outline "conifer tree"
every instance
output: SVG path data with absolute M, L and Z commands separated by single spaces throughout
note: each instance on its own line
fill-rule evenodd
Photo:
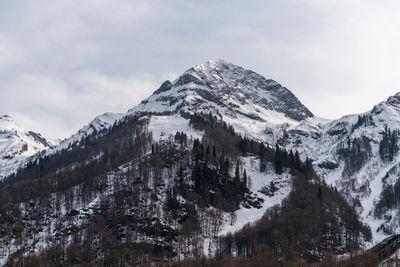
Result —
M 275 153 L 275 168 L 276 174 L 281 174 L 283 172 L 282 165 L 283 155 L 280 148 L 278 144 L 276 144 Z

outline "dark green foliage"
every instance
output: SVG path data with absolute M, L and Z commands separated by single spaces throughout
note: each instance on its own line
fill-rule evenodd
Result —
M 322 189 L 320 185 L 318 188 L 318 197 L 319 201 L 322 201 L 323 199 Z
M 170 188 L 167 190 L 166 203 L 165 210 L 177 210 L 180 208 L 180 204 L 178 200 L 177 199 L 177 193 L 175 189 L 176 188 Z
M 281 174 L 283 171 L 282 166 L 282 162 L 284 159 L 284 152 L 281 152 L 280 148 L 279 147 L 277 143 L 275 150 L 275 170 L 277 174 Z
M 195 139 L 192 153 L 195 158 L 195 165 L 192 174 L 192 179 L 194 183 L 194 187 L 193 190 L 198 194 L 203 196 L 206 205 L 211 205 L 215 207 L 220 207 L 226 211 L 232 211 L 237 209 L 240 203 L 246 199 L 246 193 L 250 191 L 247 186 L 247 175 L 244 171 L 241 175 L 239 160 L 236 163 L 234 175 L 232 178 L 230 172 L 231 164 L 229 158 L 224 156 L 224 154 L 216 154 L 216 157 L 219 157 L 219 162 L 216 162 L 218 166 L 214 166 L 208 159 L 203 159 L 201 155 L 203 155 L 202 151 L 204 147 L 199 140 Z M 215 192 L 220 192 L 222 199 L 215 197 Z M 206 201 L 209 195 L 210 201 Z M 223 203 L 219 203 L 221 199 Z
M 382 192 L 380 197 L 380 201 L 378 203 L 375 208 L 375 215 L 378 217 L 382 217 L 386 211 L 394 209 L 398 209 L 400 205 L 400 179 L 398 179 L 394 185 L 387 185 Z
M 359 115 L 358 118 L 357 122 L 353 125 L 351 133 L 352 132 L 353 132 L 358 128 L 362 126 L 365 126 L 373 124 L 372 118 L 373 120 L 373 118 L 371 114 L 367 115 Z
M 399 130 L 393 130 L 389 129 L 386 125 L 384 133 L 383 131 L 382 134 L 382 140 L 380 141 L 379 148 L 379 152 L 380 156 L 383 161 L 392 161 L 394 157 L 397 153 L 399 149 L 398 144 Z
M 187 141 L 188 139 L 186 133 L 182 132 L 177 132 L 175 135 L 175 142 L 182 144 L 180 145 L 183 146 L 187 146 Z
M 265 149 L 266 151 L 264 143 L 261 142 L 259 146 L 260 146 L 260 150 L 259 154 L 260 158 L 264 158 L 265 156 Z
M 275 151 L 275 156 L 274 160 L 275 164 L 275 170 L 277 174 L 281 174 L 284 168 L 295 170 L 305 175 L 306 179 L 311 179 L 316 176 L 313 168 L 311 159 L 306 158 L 305 163 L 301 161 L 298 151 L 293 154 L 293 150 L 288 153 L 286 149 L 281 148 L 276 144 Z
M 344 175 L 349 176 L 357 172 L 369 158 L 371 150 L 370 139 L 364 136 L 359 137 L 361 138 L 353 138 L 347 137 L 347 139 L 343 142 L 338 150 L 339 157 L 345 162 L 345 167 L 343 173 Z

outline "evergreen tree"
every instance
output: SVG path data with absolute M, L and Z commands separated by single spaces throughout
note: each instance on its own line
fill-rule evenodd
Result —
M 321 201 L 322 203 L 322 199 L 323 199 L 321 186 L 319 186 L 318 189 L 318 197 L 319 201 Z
M 265 155 L 265 148 L 264 143 L 261 142 L 260 145 L 260 152 L 259 153 L 260 159 L 263 159 Z
M 283 172 L 282 165 L 283 158 L 283 154 L 280 149 L 278 144 L 276 144 L 275 153 L 275 168 L 276 174 L 281 174 Z
M 264 160 L 265 154 L 265 150 L 266 150 L 264 145 L 261 141 L 259 148 L 260 164 L 260 170 L 261 172 L 265 171 L 265 164 Z
M 249 191 L 248 186 L 248 179 L 246 169 L 244 169 L 243 174 L 242 189 L 241 188 L 242 193 L 245 193 Z
M 299 171 L 301 171 L 301 163 L 298 151 L 296 151 L 294 157 L 295 169 Z

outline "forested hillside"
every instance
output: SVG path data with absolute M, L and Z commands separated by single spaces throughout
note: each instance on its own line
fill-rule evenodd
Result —
M 143 114 L 126 118 L 108 129 L 85 138 L 77 145 L 36 160 L 16 174 L 5 179 L 1 185 L 1 222 L 4 227 L 1 236 L 1 256 L 11 252 L 8 262 L 9 266 L 28 265 L 70 265 L 77 264 L 114 265 L 133 265 L 161 261 L 170 261 L 201 257 L 209 252 L 211 256 L 223 254 L 251 257 L 259 246 L 268 246 L 276 259 L 284 257 L 301 257 L 309 262 L 318 261 L 328 252 L 344 253 L 349 246 L 357 246 L 371 237 L 369 230 L 359 222 L 355 213 L 335 190 L 322 183 L 313 170 L 311 161 L 302 162 L 296 152 L 270 146 L 238 135 L 232 127 L 210 114 L 195 114 L 181 113 L 194 130 L 204 132 L 203 139 L 194 139 L 183 132 L 177 132 L 164 140 L 154 141 L 148 127 L 151 117 L 158 114 Z M 250 171 L 243 168 L 243 160 L 248 157 L 257 157 L 259 163 L 254 167 L 266 176 L 271 169 L 278 176 L 287 173 L 291 175 L 292 191 L 282 204 L 271 207 L 259 221 L 245 227 L 237 233 L 222 235 L 224 226 L 235 223 L 235 211 L 242 209 L 262 209 L 265 199 L 273 196 L 279 188 L 272 182 L 258 191 L 252 191 Z

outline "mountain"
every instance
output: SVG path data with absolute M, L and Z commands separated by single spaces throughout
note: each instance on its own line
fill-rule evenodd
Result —
M 400 94 L 398 93 L 373 107 L 370 111 L 361 114 L 349 115 L 337 120 L 328 121 L 318 125 L 312 125 L 304 128 L 287 126 L 270 129 L 273 134 L 264 139 L 271 143 L 278 142 L 288 149 L 298 150 L 303 158 L 308 157 L 312 159 L 316 171 L 327 183 L 332 185 L 347 196 L 348 201 L 357 209 L 363 221 L 371 226 L 375 241 L 382 240 L 385 236 L 399 232 L 399 215 L 394 205 L 398 202 L 397 195 L 391 197 L 387 195 L 389 191 L 394 191 L 393 186 L 397 183 L 399 175 L 398 169 L 399 163 L 397 138 L 400 125 Z
M 190 68 L 173 82 L 166 81 L 150 96 L 124 114 L 106 113 L 97 117 L 71 137 L 37 157 L 30 158 L 18 172 L 5 178 L 0 185 L 0 203 L 8 203 L 0 208 L 0 223 L 5 230 L 0 234 L 0 263 L 27 264 L 32 261 L 43 265 L 78 264 L 115 265 L 121 262 L 132 265 L 150 262 L 214 255 L 220 253 L 251 257 L 262 243 L 270 248 L 274 257 L 301 258 L 309 262 L 316 262 L 329 253 L 343 254 L 354 247 L 367 246 L 397 231 L 396 211 L 397 196 L 389 193 L 397 190 L 397 145 L 400 99 L 397 95 L 375 106 L 371 111 L 358 115 L 349 115 L 337 120 L 328 120 L 317 117 L 308 109 L 285 87 L 252 71 L 222 60 L 215 60 Z
M 371 110 L 362 114 L 349 115 L 337 120 L 327 120 L 315 116 L 287 89 L 275 82 L 253 72 L 221 60 L 216 60 L 191 68 L 172 83 L 167 81 L 151 96 L 129 112 L 147 111 L 160 113 L 182 111 L 191 113 L 196 112 L 211 113 L 233 126 L 236 131 L 244 136 L 273 145 L 277 144 L 289 150 L 297 150 L 304 161 L 307 157 L 312 159 L 318 175 L 345 194 L 348 200 L 358 211 L 363 221 L 372 227 L 374 240 L 378 241 L 389 235 L 399 231 L 399 216 L 393 203 L 387 211 L 384 207 L 378 212 L 374 206 L 384 203 L 382 192 L 397 182 L 399 159 L 397 155 L 398 147 L 396 143 L 391 157 L 382 157 L 381 143 L 387 129 L 394 131 L 400 129 L 400 92 L 377 105 Z M 168 117 L 161 119 L 151 119 L 150 127 L 176 130 L 182 128 L 186 122 L 176 122 Z M 397 199 L 391 201 L 398 203 Z
M 16 124 L 9 115 L 4 115 L 0 117 L 0 180 L 5 177 L 13 173 L 26 162 L 28 158 L 40 152 L 53 148 L 53 146 L 44 138 L 39 134 L 31 131 L 27 131 Z
M 385 101 L 374 106 L 370 111 L 360 114 L 349 115 L 336 120 L 328 120 L 314 116 L 289 90 L 275 82 L 251 71 L 222 60 L 216 60 L 191 68 L 173 82 L 166 81 L 153 95 L 131 110 L 130 114 L 138 111 L 163 112 L 172 112 L 176 111 L 212 113 L 231 125 L 236 131 L 244 136 L 273 145 L 277 144 L 289 150 L 297 150 L 305 161 L 307 156 L 313 160 L 316 171 L 328 184 L 332 184 L 347 196 L 349 203 L 355 205 L 364 222 L 372 227 L 374 238 L 377 241 L 400 230 L 399 215 L 392 204 L 383 214 L 374 207 L 379 203 L 383 206 L 382 192 L 388 194 L 387 188 L 391 188 L 397 181 L 399 160 L 397 156 L 397 143 L 391 156 L 382 156 L 381 144 L 386 128 L 393 131 L 400 129 L 400 93 L 390 97 Z M 168 119 L 164 119 L 170 125 L 174 125 Z M 178 123 L 176 129 L 183 126 Z M 398 203 L 397 199 L 392 201 Z
M 165 112 L 170 111 L 203 112 L 207 113 L 212 112 L 220 116 L 225 116 L 231 119 L 235 119 L 239 117 L 265 122 L 270 120 L 275 122 L 277 118 L 287 118 L 294 121 L 300 121 L 314 116 L 289 90 L 271 79 L 266 79 L 262 76 L 252 71 L 222 60 L 214 60 L 202 65 L 198 65 L 188 70 L 176 80 L 172 83 L 169 81 L 165 81 L 158 90 L 155 91 L 153 95 L 146 99 L 139 105 L 128 112 L 133 113 L 138 111 Z

